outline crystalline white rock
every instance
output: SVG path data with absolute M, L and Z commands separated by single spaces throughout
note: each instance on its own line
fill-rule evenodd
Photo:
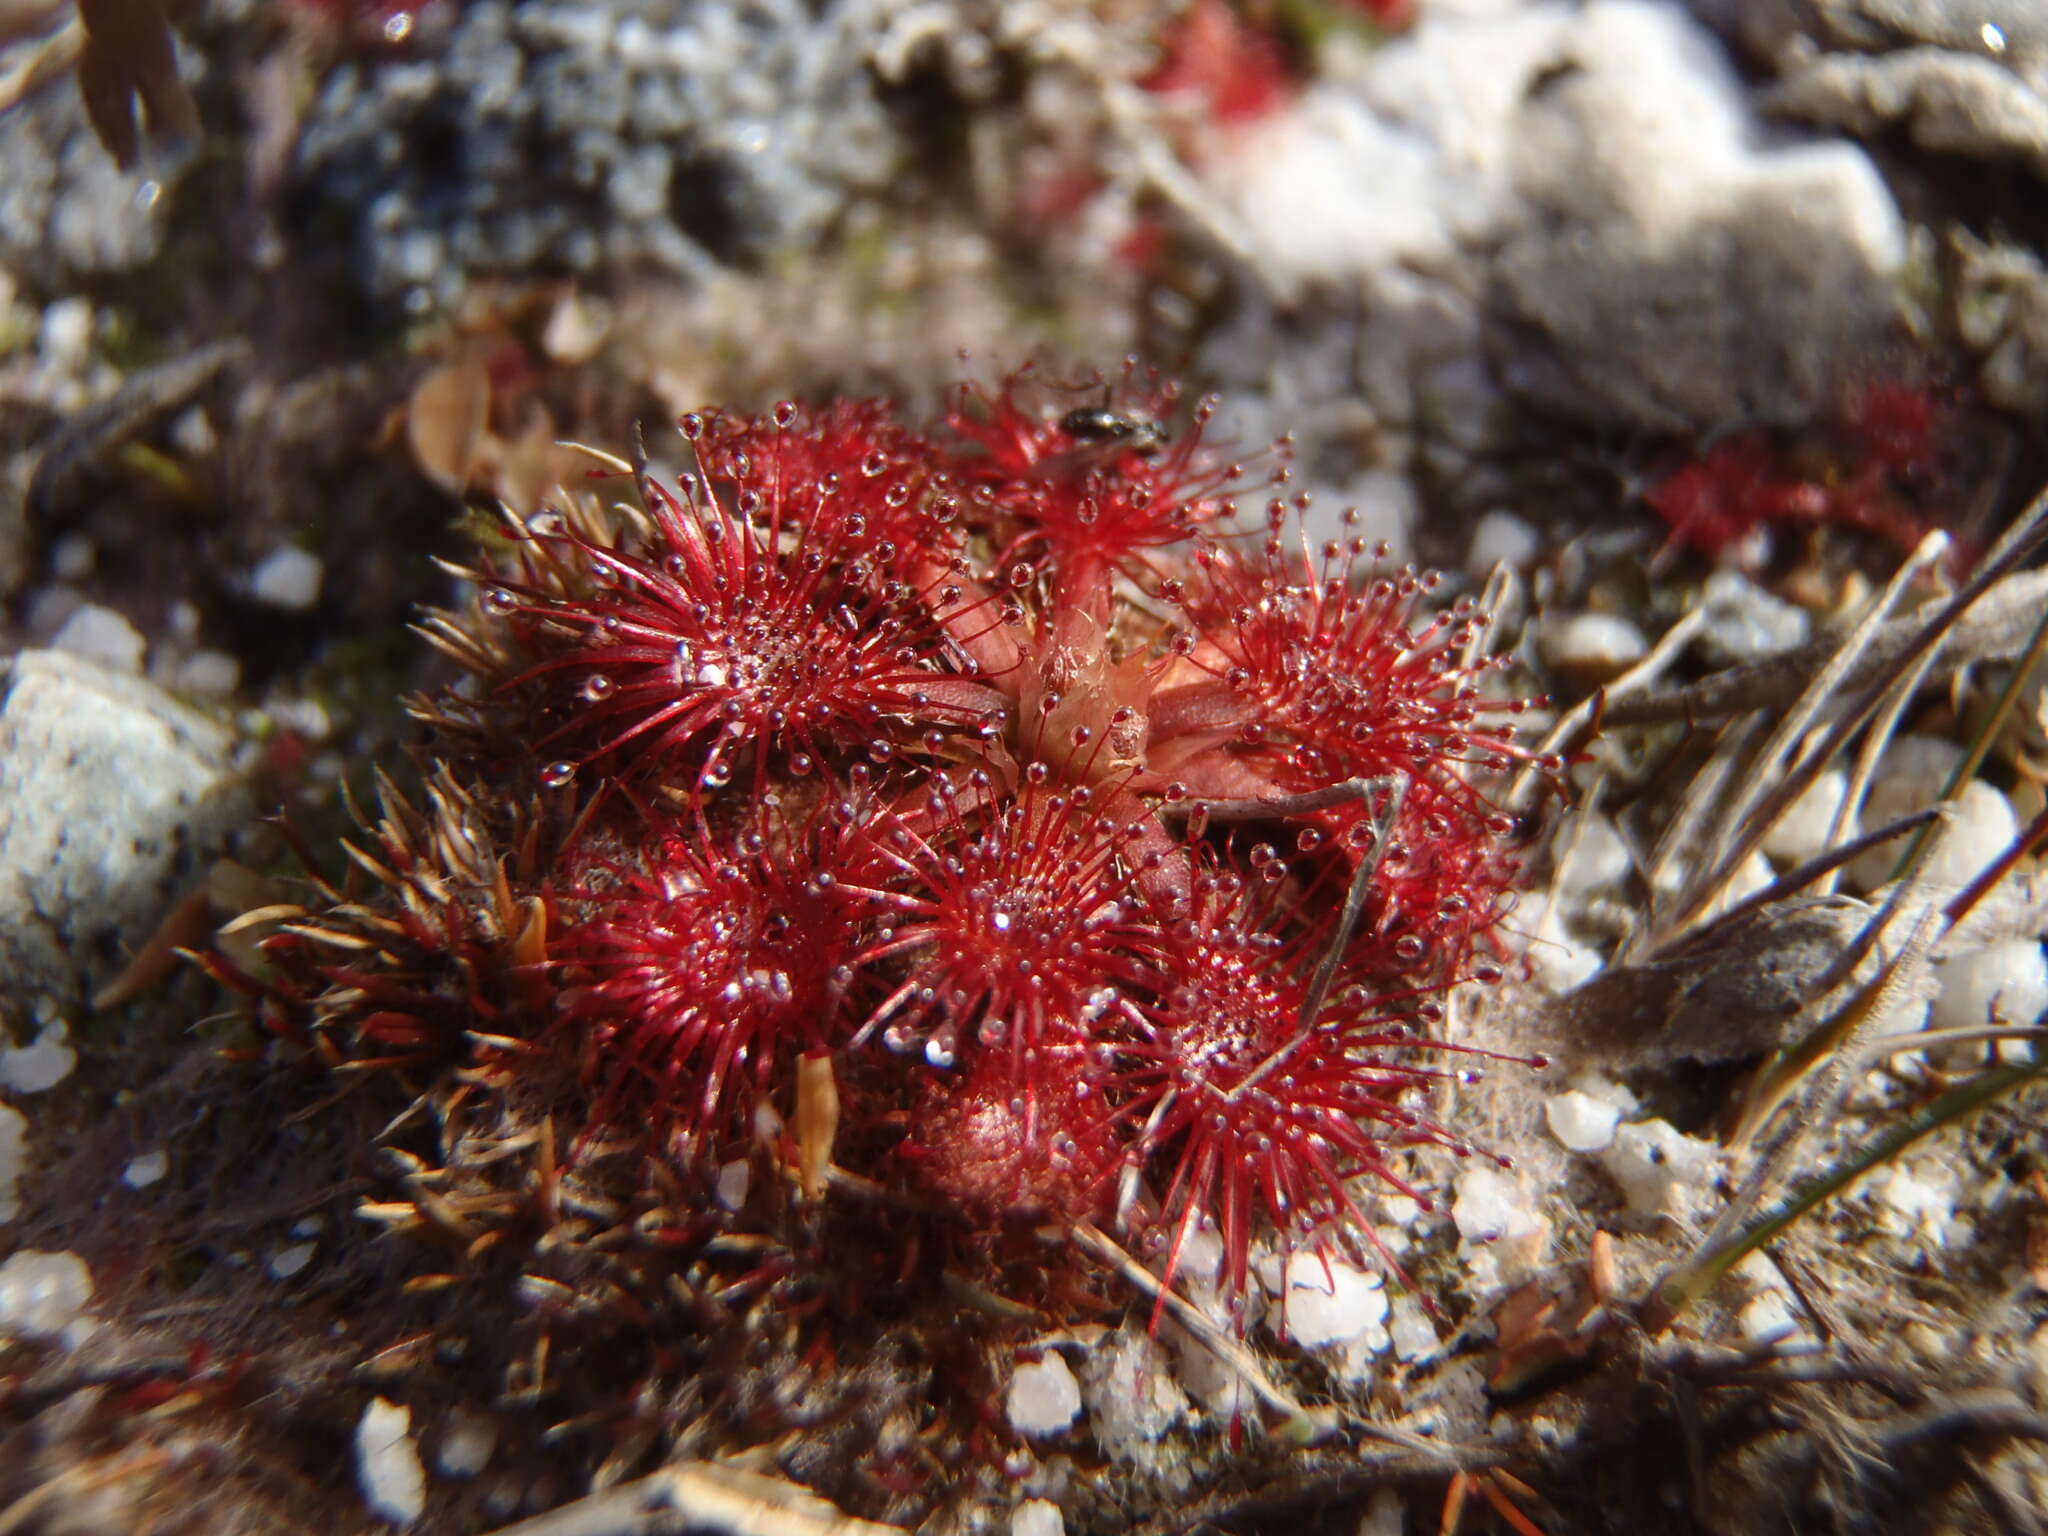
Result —
M 164 1179 L 168 1169 L 168 1154 L 160 1149 L 154 1152 L 141 1155 L 129 1161 L 122 1174 L 123 1182 L 130 1188 L 139 1190 L 150 1186 Z
M 0 1265 L 0 1333 L 29 1338 L 53 1338 L 68 1333 L 80 1322 L 95 1287 L 86 1263 L 74 1253 L 22 1250 Z
M 1647 655 L 1648 643 L 1639 626 L 1617 615 L 1595 612 L 1583 612 L 1543 624 L 1538 643 L 1546 662 L 1562 671 L 1607 677 L 1618 674 Z
M 1621 1113 L 1620 1107 L 1574 1089 L 1550 1098 L 1545 1105 L 1546 1122 L 1553 1136 L 1570 1151 L 1583 1154 L 1603 1151 L 1612 1144 Z
M 313 1258 L 317 1250 L 317 1242 L 306 1241 L 287 1246 L 273 1255 L 268 1262 L 267 1269 L 273 1278 L 281 1280 L 291 1278 L 304 1270 Z
M 1791 867 L 1820 855 L 1830 846 L 1829 833 L 1836 813 L 1847 794 L 1847 775 L 1842 769 L 1831 768 L 1821 773 L 1790 805 L 1762 839 L 1762 851 Z M 1855 833 L 1855 826 L 1846 823 L 1838 836 L 1845 839 Z
M 44 308 L 41 315 L 38 344 L 43 361 L 53 368 L 75 369 L 84 363 L 94 335 L 95 315 L 90 299 L 75 296 L 56 301 Z
M 742 1158 L 723 1165 L 718 1172 L 714 1193 L 718 1204 L 727 1211 L 738 1211 L 744 1206 L 750 1186 L 750 1164 Z
M 1582 896 L 1615 887 L 1627 879 L 1634 867 L 1630 850 L 1612 819 L 1595 813 L 1565 826 L 1558 837 L 1559 890 L 1569 895 Z
M 1389 1331 L 1396 1358 L 1404 1362 L 1412 1362 L 1434 1355 L 1442 1345 L 1435 1326 L 1413 1296 L 1401 1295 L 1393 1301 Z
M 221 698 L 233 693 L 240 681 L 240 663 L 234 656 L 218 650 L 201 649 L 182 659 L 162 681 L 176 692 L 210 698 Z
M 1717 1153 L 1713 1144 L 1684 1136 L 1666 1121 L 1657 1119 L 1622 1125 L 1600 1162 L 1621 1188 L 1632 1210 L 1643 1215 L 1681 1214 L 1691 1193 L 1701 1190 L 1711 1177 Z
M 1710 576 L 1702 589 L 1700 603 L 1705 610 L 1703 636 L 1736 662 L 1754 662 L 1807 643 L 1811 632 L 1811 618 L 1805 610 L 1761 589 L 1738 571 L 1723 568 Z
M 489 1415 L 471 1410 L 459 1408 L 452 1411 L 435 1454 L 435 1462 L 439 1471 L 448 1478 L 465 1479 L 478 1475 L 488 1463 L 497 1443 L 498 1425 Z
M 1553 994 L 1561 995 L 1572 990 L 1602 969 L 1601 959 L 1593 950 L 1570 936 L 1561 918 L 1554 909 L 1545 911 L 1537 921 L 1528 941 L 1527 956 L 1537 980 Z
M 1916 1164 L 1895 1164 L 1873 1187 L 1879 1226 L 1893 1235 L 1924 1240 L 1938 1247 L 1947 1247 L 1956 1224 L 1957 1189 L 1954 1176 L 1933 1163 L 1924 1161 Z
M 27 1167 L 27 1120 L 19 1110 L 0 1102 L 0 1223 L 13 1222 L 19 1215 L 19 1183 Z
M 1625 1116 L 1633 1115 L 1640 1107 L 1640 1101 L 1625 1085 L 1612 1081 L 1595 1070 L 1587 1069 L 1574 1074 L 1569 1080 L 1568 1087 L 1600 1102 L 1613 1105 Z
M 52 1088 L 69 1076 L 76 1065 L 76 1053 L 68 1044 L 68 1027 L 60 1020 L 41 1031 L 28 1046 L 0 1048 L 0 1086 L 21 1094 L 36 1094 Z
M 1533 562 L 1542 552 L 1542 537 L 1533 525 L 1510 511 L 1497 509 L 1484 514 L 1475 524 L 1467 557 L 1467 569 L 1483 575 L 1501 563 L 1518 568 Z
M 1992 785 L 1974 778 L 1963 786 L 1950 806 L 1950 823 L 1939 832 L 1922 870 L 1928 880 L 1951 885 L 1964 885 L 2003 850 L 2017 833 L 2017 818 L 2005 796 Z M 1893 741 L 1882 756 L 1863 808 L 1860 825 L 1866 831 L 1935 804 L 1964 754 L 1960 745 L 1942 738 L 1908 734 Z M 1889 880 L 1905 846 L 1899 839 L 1863 854 L 1848 866 L 1848 882 L 1866 892 Z
M 417 1522 L 425 1508 L 425 1473 L 411 1431 L 411 1416 L 408 1408 L 378 1397 L 367 1405 L 356 1429 L 355 1452 L 359 1487 L 366 1503 L 378 1517 L 402 1528 Z
M 317 603 L 324 577 L 324 563 L 317 555 L 287 544 L 274 550 L 257 565 L 250 575 L 250 593 L 259 603 L 288 611 L 305 611 Z
M 2019 820 L 2006 794 L 1982 779 L 1974 779 L 1963 785 L 1951 803 L 1951 824 L 1937 835 L 1923 870 L 1924 877 L 1935 883 L 1954 886 L 1966 885 L 2008 849 L 2019 834 Z
M 1945 960 L 1935 966 L 1937 990 L 1928 1019 L 1929 1029 L 1974 1028 L 1997 1024 L 2033 1026 L 2048 1008 L 2048 961 L 2039 942 L 2028 939 L 2007 942 Z M 2032 1053 L 2027 1041 L 1998 1041 L 1998 1055 L 2006 1060 L 2026 1060 Z M 1945 1065 L 1981 1058 L 1983 1046 L 1965 1044 L 1943 1052 Z
M 1773 1288 L 1760 1293 L 1743 1307 L 1737 1317 L 1737 1330 L 1744 1343 L 1752 1347 L 1785 1340 L 1800 1332 L 1799 1323 L 1783 1293 Z
M 1122 1329 L 1090 1354 L 1084 1363 L 1084 1393 L 1091 1431 L 1100 1448 L 1116 1459 L 1133 1462 L 1145 1460 L 1171 1428 L 1183 1420 L 1189 1409 L 1188 1398 L 1177 1383 L 1165 1348 L 1142 1327 Z
M 1058 1506 L 1045 1499 L 1030 1499 L 1020 1504 L 1012 1511 L 1009 1522 L 1009 1536 L 1064 1536 L 1064 1521 Z
M 1013 1429 L 1028 1437 L 1048 1437 L 1060 1435 L 1070 1429 L 1081 1412 L 1082 1402 L 1079 1383 L 1066 1363 L 1056 1352 L 1047 1351 L 1038 1361 L 1017 1365 L 1007 1395 L 1007 1417 Z
M 1464 1243 L 1475 1246 L 1514 1243 L 1542 1231 L 1541 1219 L 1517 1180 L 1510 1174 L 1491 1167 L 1475 1167 L 1460 1173 L 1454 1182 L 1455 1196 L 1450 1214 Z
M 50 648 L 88 659 L 116 672 L 136 674 L 142 670 L 146 641 L 121 613 L 89 602 L 74 610 L 50 641 Z
M 1303 1347 L 1314 1348 L 1360 1338 L 1386 1321 L 1390 1306 L 1382 1276 L 1332 1257 L 1326 1259 L 1308 1251 L 1296 1251 L 1287 1260 L 1285 1293 L 1279 1309 L 1286 1334 Z M 1269 1290 L 1278 1290 L 1276 1264 L 1275 1273 L 1267 1282 Z

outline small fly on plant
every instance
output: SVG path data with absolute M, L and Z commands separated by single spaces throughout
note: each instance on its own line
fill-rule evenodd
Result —
M 1167 439 L 1165 431 L 1158 423 L 1139 415 L 1115 411 L 1106 405 L 1095 407 L 1084 407 L 1068 411 L 1058 423 L 1064 433 L 1082 443 L 1097 444 L 1149 457 L 1163 449 Z

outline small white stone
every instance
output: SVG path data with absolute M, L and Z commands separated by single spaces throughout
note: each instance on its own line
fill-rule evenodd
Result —
M 1467 558 L 1467 569 L 1483 575 L 1502 563 L 1512 568 L 1522 568 L 1533 563 L 1542 553 L 1542 537 L 1534 526 L 1511 511 L 1496 509 L 1483 515 L 1474 526 Z
M 173 422 L 170 431 L 170 440 L 180 453 L 189 458 L 203 458 L 214 452 L 218 446 L 218 435 L 204 407 L 194 406 L 181 413 Z
M 176 692 L 207 698 L 219 698 L 233 693 L 240 683 L 240 663 L 234 656 L 217 650 L 203 649 L 179 660 L 166 684 Z
M 1926 879 L 1937 884 L 1960 887 L 1967 884 L 2009 849 L 2019 833 L 2019 820 L 2007 795 L 1983 779 L 1972 779 L 1961 787 L 1951 804 L 1952 822 L 1938 834 L 1922 870 Z
M 1960 746 L 1942 738 L 1908 733 L 1893 740 L 1882 755 L 1863 805 L 1860 821 L 1861 829 L 1873 829 L 1934 804 L 1964 753 Z M 1907 844 L 1901 838 L 1863 853 L 1846 868 L 1847 880 L 1858 889 L 1869 892 L 1889 879 Z
M 311 608 L 318 599 L 324 575 L 324 564 L 318 556 L 288 544 L 276 549 L 259 563 L 250 576 L 250 590 L 256 600 L 266 605 L 289 611 L 303 611 Z
M 52 1088 L 69 1076 L 76 1064 L 76 1053 L 68 1044 L 68 1029 L 62 1020 L 44 1028 L 28 1046 L 0 1048 L 0 1086 L 19 1094 L 37 1094 Z
M 94 661 L 112 671 L 140 674 L 147 643 L 120 612 L 89 602 L 75 609 L 51 639 L 51 648 Z
M 1122 1328 L 1089 1352 L 1082 1363 L 1082 1386 L 1090 1430 L 1098 1447 L 1115 1459 L 1138 1465 L 1156 1458 L 1168 1432 L 1187 1416 L 1191 1404 L 1175 1377 L 1164 1347 L 1143 1325 Z
M 1592 814 L 1565 825 L 1558 834 L 1556 856 L 1560 862 L 1558 888 L 1564 894 L 1581 897 L 1615 887 L 1628 878 L 1634 866 L 1630 848 L 1613 821 L 1604 815 Z
M 1893 1165 L 1873 1186 L 1879 1226 L 1893 1235 L 1923 1240 L 1946 1249 L 1955 1226 L 1956 1182 L 1953 1174 L 1931 1162 Z
M 0 1102 L 0 1223 L 10 1223 L 19 1216 L 19 1182 L 27 1168 L 27 1119 L 21 1112 L 9 1105 Z
M 90 1270 L 80 1257 L 72 1253 L 23 1250 L 0 1264 L 0 1333 L 29 1338 L 54 1338 L 68 1333 L 80 1321 L 95 1289 Z
M 38 342 L 42 361 L 51 366 L 64 369 L 74 369 L 84 362 L 93 338 L 95 318 L 92 303 L 82 296 L 57 300 L 42 311 Z
M 96 562 L 96 549 L 91 539 L 83 534 L 71 534 L 57 541 L 51 551 L 51 572 L 61 580 L 75 582 L 90 574 Z
M 1396 1357 L 1403 1362 L 1412 1362 L 1432 1356 L 1441 1348 L 1441 1341 L 1435 1326 L 1414 1297 L 1404 1294 L 1393 1301 L 1389 1333 Z
M 1932 1029 L 1975 1028 L 1998 1024 L 2033 1026 L 2048 1008 L 2048 962 L 2038 941 L 2027 939 L 2007 942 L 1939 962 L 1935 968 L 1937 991 L 1927 1023 Z M 1944 1059 L 1977 1060 L 1983 1055 L 1983 1046 L 1963 1045 L 1943 1053 Z M 1999 1041 L 2000 1056 L 2024 1060 L 2029 1048 L 2025 1041 Z
M 1037 1361 L 1016 1366 L 1007 1395 L 1007 1417 L 1013 1429 L 1028 1437 L 1048 1437 L 1062 1435 L 1070 1429 L 1081 1412 L 1082 1402 L 1079 1383 L 1066 1363 L 1056 1352 L 1048 1351 Z
M 410 1409 L 378 1397 L 366 1406 L 356 1431 L 355 1452 L 359 1487 L 366 1503 L 378 1517 L 402 1528 L 414 1524 L 425 1510 L 425 1473 L 411 1433 Z
M 1536 979 L 1550 992 L 1559 995 L 1569 992 L 1602 969 L 1602 960 L 1596 951 L 1572 937 L 1558 913 L 1552 908 L 1543 913 L 1530 934 L 1526 953 Z
M 1832 768 L 1823 771 L 1788 807 L 1763 838 L 1761 845 L 1763 852 L 1789 866 L 1796 866 L 1823 853 L 1830 846 L 1829 835 L 1833 820 L 1847 793 L 1847 775 L 1842 769 Z M 1856 830 L 1846 823 L 1838 837 L 1845 839 Z
M 1635 1094 L 1623 1084 L 1610 1080 L 1596 1070 L 1586 1069 L 1574 1074 L 1568 1081 L 1568 1087 L 1603 1103 L 1616 1106 L 1624 1117 L 1635 1114 L 1640 1107 L 1640 1102 Z
M 1800 646 L 1811 637 L 1811 619 L 1806 610 L 1762 590 L 1736 570 L 1724 568 L 1709 577 L 1699 599 L 1705 611 L 1702 635 L 1736 663 L 1751 663 Z
M 1617 615 L 1597 612 L 1583 612 L 1544 622 L 1538 641 L 1544 658 L 1553 668 L 1584 677 L 1603 679 L 1617 675 L 1647 655 L 1648 644 L 1639 626 Z
M 450 1413 L 447 1425 L 435 1453 L 436 1466 L 443 1475 L 455 1479 L 471 1478 L 482 1472 L 494 1452 L 499 1433 L 496 1421 L 485 1413 L 457 1407 Z
M 144 1189 L 162 1180 L 168 1171 L 168 1156 L 166 1151 L 160 1149 L 129 1160 L 122 1174 L 123 1182 L 132 1189 Z
M 1569 1150 L 1581 1154 L 1599 1153 L 1609 1147 L 1614 1139 L 1621 1112 L 1618 1106 L 1604 1102 L 1576 1089 L 1549 1098 L 1545 1106 L 1546 1123 L 1555 1139 Z
M 280 1280 L 288 1279 L 303 1271 L 312 1260 L 317 1250 L 317 1243 L 312 1240 L 293 1244 L 279 1250 L 268 1261 L 267 1268 L 272 1278 Z
M 1030 1499 L 1020 1504 L 1012 1511 L 1009 1522 L 1009 1536 L 1064 1536 L 1064 1521 L 1058 1506 L 1045 1499 Z
M 1289 1256 L 1279 1318 L 1286 1334 L 1301 1346 L 1311 1349 L 1360 1338 L 1384 1323 L 1390 1307 L 1382 1276 L 1337 1259 L 1299 1250 Z M 1278 1291 L 1277 1273 L 1268 1278 L 1268 1289 Z
M 1717 1151 L 1712 1144 L 1685 1136 L 1661 1118 L 1622 1125 L 1600 1161 L 1622 1189 L 1631 1209 L 1641 1215 L 1676 1215 L 1682 1213 L 1689 1195 L 1704 1186 L 1710 1176 Z
M 1800 1333 L 1799 1323 L 1783 1293 L 1771 1288 L 1760 1293 L 1742 1308 L 1737 1317 L 1737 1330 L 1744 1343 L 1753 1348 L 1788 1339 Z
M 1551 1224 L 1539 1213 L 1517 1176 L 1492 1167 L 1472 1167 L 1456 1176 L 1451 1214 L 1470 1261 L 1478 1256 L 1492 1261 L 1501 1280 L 1538 1259 L 1547 1244 Z
M 744 1158 L 721 1165 L 716 1178 L 714 1193 L 717 1203 L 727 1211 L 736 1212 L 745 1205 L 750 1185 L 750 1165 Z

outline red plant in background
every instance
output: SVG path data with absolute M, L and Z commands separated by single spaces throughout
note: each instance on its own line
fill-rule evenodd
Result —
M 1762 431 L 1745 431 L 1722 438 L 1700 456 L 1661 477 L 1642 496 L 1671 529 L 1660 560 L 1686 548 L 1717 557 L 1737 549 L 1762 528 L 1817 528 L 1831 524 L 1867 530 L 1903 549 L 1912 549 L 1933 525 L 1943 497 L 1944 447 L 1951 429 L 1949 406 L 1929 388 L 1896 382 L 1867 385 L 1854 394 L 1837 419 L 1822 424 L 1796 453 Z
M 1192 0 L 1161 39 L 1163 56 L 1159 65 L 1138 83 L 1143 89 L 1162 95 L 1187 97 L 1198 102 L 1207 118 L 1223 125 L 1242 124 L 1274 112 L 1293 98 L 1294 87 L 1284 47 L 1276 36 L 1245 21 L 1227 0 Z

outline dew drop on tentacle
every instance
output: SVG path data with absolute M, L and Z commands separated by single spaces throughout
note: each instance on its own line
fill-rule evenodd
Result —
M 483 595 L 483 603 L 486 609 L 492 613 L 501 616 L 511 615 L 519 609 L 519 599 L 510 591 L 501 587 L 487 588 Z
M 539 772 L 539 778 L 542 785 L 548 788 L 563 788 L 573 782 L 577 771 L 576 764 L 567 760 L 555 760 L 544 765 Z

